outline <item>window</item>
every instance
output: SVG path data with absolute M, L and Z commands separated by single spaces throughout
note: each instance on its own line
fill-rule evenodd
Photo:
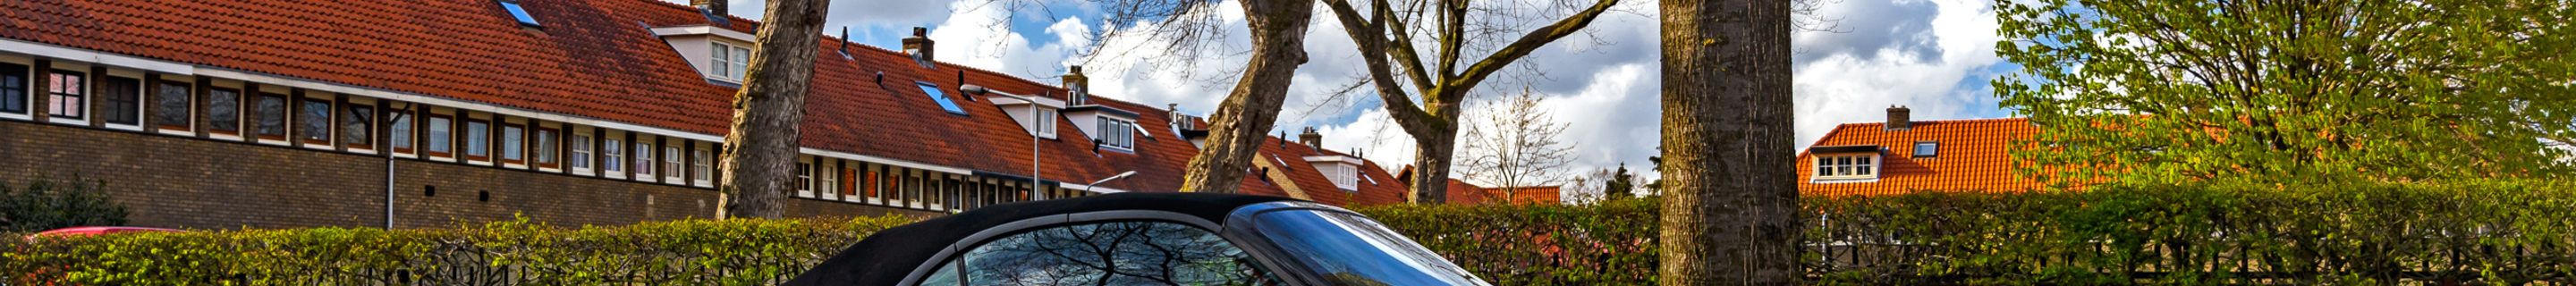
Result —
M 1913 157 L 1922 158 L 1931 158 L 1937 156 L 1938 141 L 1923 141 L 1921 142 L 1916 142 L 1914 146 Z
M 205 113 L 208 117 L 208 131 L 213 134 L 238 136 L 241 116 L 240 111 L 240 92 L 236 90 L 220 88 L 212 88 L 207 91 L 205 103 Z
M 158 83 L 159 88 L 154 96 L 155 109 L 154 122 L 161 130 L 188 131 L 192 123 L 190 104 L 191 100 L 191 87 L 184 83 L 172 81 L 162 81 Z
M 605 139 L 603 146 L 602 153 L 605 159 L 601 165 L 604 170 L 608 172 L 623 172 L 625 155 L 623 151 L 623 142 L 618 139 Z
M 591 167 L 590 162 L 593 155 L 590 135 L 584 134 L 573 134 L 570 147 L 572 151 L 569 161 L 572 168 L 579 171 L 586 171 Z
M 342 136 L 341 141 L 350 148 L 357 149 L 372 149 L 372 134 L 375 111 L 371 106 L 359 105 L 349 105 L 346 109 L 343 118 Z
M 693 172 L 694 176 L 693 179 L 702 183 L 711 180 L 711 176 L 712 171 L 711 164 L 711 160 L 709 160 L 709 152 L 706 150 L 695 150 L 691 159 L 694 165 Z
M 390 110 L 386 115 L 392 119 L 389 122 L 389 143 L 395 152 L 404 153 L 411 153 L 414 145 L 412 137 L 414 128 L 410 114 L 409 112 L 398 110 Z
M 103 93 L 104 99 L 100 116 L 105 123 L 131 126 L 141 124 L 141 102 L 142 85 L 139 79 L 116 77 L 107 77 L 100 87 L 99 92 Z
M 517 20 L 522 26 L 533 27 L 537 27 L 542 26 L 523 8 L 517 3 L 510 1 L 500 1 L 499 4 Z
M 821 179 L 819 186 L 819 193 L 821 197 L 828 200 L 837 199 L 840 193 L 841 188 L 839 183 L 840 181 L 834 169 L 826 164 L 822 164 L 824 165 L 814 171 Z
M 742 47 L 720 42 L 715 42 L 712 47 L 713 55 L 710 69 L 714 71 L 717 78 L 731 80 L 740 80 L 744 79 L 749 58 L 752 52 Z
M 256 128 L 258 138 L 265 140 L 285 140 L 286 130 L 286 120 L 288 105 L 287 100 L 283 95 L 271 94 L 264 94 L 255 101 L 253 108 L 258 120 Z
M 1874 154 L 1853 154 L 1849 155 L 1818 155 L 1816 157 L 1814 178 L 1821 179 L 1871 179 L 1875 178 L 1877 166 L 1874 161 L 1878 157 Z
M 918 284 L 925 286 L 998 285 L 1281 285 L 1287 284 L 1262 266 L 1244 250 L 1214 233 L 1193 226 L 1161 221 L 1119 221 L 1045 227 L 988 240 L 941 262 Z M 1435 282 L 1397 285 L 1468 285 L 1472 283 L 1450 280 L 1397 280 L 1409 282 Z M 1353 271 L 1372 274 L 1395 270 Z M 1098 239 L 1109 237 L 1136 239 Z
M 27 75 L 29 67 L 24 65 L 0 63 L 0 113 L 6 113 L 23 115 L 27 113 L 29 100 L 28 95 L 29 76 Z
M 490 161 L 490 132 L 489 123 L 483 121 L 466 119 L 464 152 L 468 160 L 483 161 Z
M 960 115 L 966 114 L 960 107 L 947 97 L 943 93 L 940 88 L 932 84 L 925 82 L 916 82 L 919 87 L 944 110 L 950 113 Z M 1043 117 L 1047 119 L 1052 117 Z
M 1037 113 L 1037 117 L 1033 121 L 1036 127 L 1038 136 L 1049 138 L 1053 138 L 1057 136 L 1057 130 L 1055 120 L 1058 116 L 1057 110 L 1040 108 Z
M 1101 131 L 1099 138 L 1094 138 L 1101 141 L 1103 146 L 1124 150 L 1133 150 L 1134 144 L 1135 125 L 1128 120 L 1106 117 L 1098 117 L 1097 130 Z
M 810 163 L 800 162 L 796 166 L 796 170 L 798 178 L 798 184 L 796 190 L 798 191 L 797 196 L 802 197 L 813 197 L 813 175 Z
M 427 119 L 427 153 L 433 156 L 444 157 L 452 156 L 451 146 L 453 142 L 451 135 L 452 123 L 450 117 L 438 115 L 430 115 Z
M 1355 190 L 1358 185 L 1359 178 L 1358 173 L 1359 167 L 1350 165 L 1338 163 L 1328 170 L 1320 170 L 1327 172 L 1332 176 L 1330 179 L 1338 188 L 1348 191 Z
M 515 164 L 525 164 L 524 141 L 523 127 L 516 125 L 503 125 L 499 136 L 501 140 L 500 145 L 501 156 L 504 163 Z
M 654 147 L 648 143 L 639 140 L 634 143 L 634 164 L 632 169 L 637 179 L 650 179 L 654 174 Z
M 684 170 L 683 160 L 685 158 L 679 148 L 675 146 L 665 145 L 663 157 L 663 169 L 667 183 L 679 184 L 683 178 Z
M 82 119 L 86 114 L 84 110 L 84 100 L 87 94 L 84 88 L 84 81 L 85 77 L 83 73 L 63 70 L 56 70 L 48 75 L 48 114 L 53 117 L 61 119 Z
M 332 137 L 332 103 L 324 100 L 305 99 L 297 113 L 299 137 L 306 144 L 328 146 Z
M 558 147 L 557 142 L 557 130 L 548 128 L 537 128 L 534 133 L 534 142 L 532 146 L 536 163 L 540 168 L 558 168 L 560 164 L 555 160 Z

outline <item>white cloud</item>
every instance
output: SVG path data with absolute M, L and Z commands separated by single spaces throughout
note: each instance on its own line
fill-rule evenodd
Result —
M 1802 149 L 1839 124 L 1883 122 L 1886 108 L 1892 105 L 1909 106 L 1915 119 L 1964 119 L 1992 109 L 1995 101 L 1983 82 L 1991 75 L 1983 71 L 2003 61 L 1994 52 L 1994 45 L 2000 38 L 1995 32 L 1999 26 L 1984 0 L 1895 0 L 1888 5 L 1935 5 L 1933 15 L 1910 15 L 1916 17 L 1930 17 L 1922 36 L 1895 34 L 1881 37 L 1930 40 L 1927 47 L 1890 40 L 1852 41 L 1837 34 L 1809 33 L 1798 37 L 1801 50 L 1822 54 L 1796 66 L 1795 85 L 1798 116 L 1796 145 Z M 1878 47 L 1854 49 L 1842 46 L 1819 47 L 1810 43 L 1859 43 Z M 1826 12 L 1865 10 L 1848 7 L 1827 7 Z M 1864 15 L 1875 18 L 1909 17 L 1909 15 Z M 1909 22 L 1904 20 L 1875 19 L 1869 22 Z M 1868 4 L 1872 1 L 1856 1 L 1841 5 Z M 1861 29 L 1872 29 L 1884 27 L 1857 27 Z

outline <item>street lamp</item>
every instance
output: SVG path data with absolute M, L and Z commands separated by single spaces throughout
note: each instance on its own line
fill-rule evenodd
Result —
M 1098 189 L 1099 185 L 1108 181 L 1124 178 L 1135 174 L 1135 171 L 1128 171 L 1109 177 L 1092 182 L 1086 185 L 1086 191 L 1092 191 Z
M 960 91 L 975 96 L 997 95 L 1020 100 L 1027 102 L 1029 106 L 1028 112 L 1030 125 L 1032 167 L 1030 191 L 1031 200 L 1042 200 L 1046 199 L 1041 189 L 1039 136 L 1036 131 L 1039 127 L 1034 124 L 1041 124 L 1039 118 L 1038 102 L 1032 98 L 1007 94 L 993 94 L 986 88 L 978 85 L 966 84 L 960 86 Z

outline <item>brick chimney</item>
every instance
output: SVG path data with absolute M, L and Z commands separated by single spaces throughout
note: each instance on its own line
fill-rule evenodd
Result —
M 729 16 L 728 0 L 691 0 L 690 5 L 700 9 L 713 17 L 722 17 Z
M 1299 135 L 1299 141 L 1311 148 L 1322 150 L 1320 143 L 1321 135 L 1312 127 L 1307 127 L 1302 134 Z
M 1075 66 L 1070 66 L 1068 74 L 1062 76 L 1063 84 L 1063 88 L 1070 90 L 1069 100 L 1069 105 L 1081 105 L 1088 104 L 1088 79 L 1082 72 L 1082 67 L 1077 65 Z
M 934 42 L 926 37 L 927 29 L 924 27 L 915 27 L 913 30 L 913 36 L 901 39 L 902 48 L 906 53 L 910 54 L 917 63 L 930 68 L 936 59 L 933 54 Z
M 1886 110 L 1887 114 L 1887 120 L 1884 124 L 1885 130 L 1894 131 L 1910 130 L 1911 125 L 1910 116 L 1910 109 L 1902 106 L 1892 106 Z

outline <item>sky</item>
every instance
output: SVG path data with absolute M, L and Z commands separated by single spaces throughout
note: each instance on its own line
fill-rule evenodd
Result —
M 1916 120 L 2007 118 L 2011 112 L 1999 108 L 1988 81 L 2020 69 L 1995 55 L 1997 24 L 1988 0 L 1824 0 L 1814 19 L 1826 20 L 1831 27 L 1793 35 L 1797 147 L 1803 149 L 1839 124 L 1883 122 L 1887 106 L 1908 106 Z M 1223 74 L 1247 61 L 1248 41 L 1244 37 L 1241 10 L 1229 0 L 1221 10 L 1229 44 L 1209 48 L 1213 57 L 1178 65 L 1148 65 L 1150 58 L 1116 51 L 1136 50 L 1133 39 L 1110 39 L 1102 52 L 1085 59 L 1080 51 L 1093 46 L 1089 36 L 1110 26 L 1133 28 L 1135 23 L 1113 24 L 1099 21 L 1099 9 L 1081 1 L 1063 1 L 1015 10 L 983 0 L 839 1 L 831 4 L 825 33 L 838 35 L 845 27 L 854 43 L 897 49 L 913 27 L 928 27 L 940 60 L 1053 83 L 1070 65 L 1085 64 L 1095 96 L 1159 106 L 1176 103 L 1182 112 L 1206 116 L 1222 100 L 1234 80 Z M 1561 139 L 1573 145 L 1575 174 L 1626 164 L 1631 171 L 1652 177 L 1647 157 L 1657 155 L 1659 129 L 1658 28 L 1653 1 L 1625 0 L 1617 10 L 1604 15 L 1579 35 L 1551 43 L 1521 61 L 1508 73 L 1477 87 L 1467 107 L 1471 115 L 1482 109 L 1481 100 L 1524 90 L 1541 94 L 1552 117 L 1567 125 Z M 1391 122 L 1373 94 L 1335 98 L 1332 91 L 1366 71 L 1356 49 L 1330 14 L 1318 14 L 1306 40 L 1309 61 L 1299 68 L 1273 134 L 1318 127 L 1325 148 L 1354 153 L 1392 169 L 1412 162 L 1412 140 Z M 732 0 L 734 15 L 759 20 L 763 0 Z

